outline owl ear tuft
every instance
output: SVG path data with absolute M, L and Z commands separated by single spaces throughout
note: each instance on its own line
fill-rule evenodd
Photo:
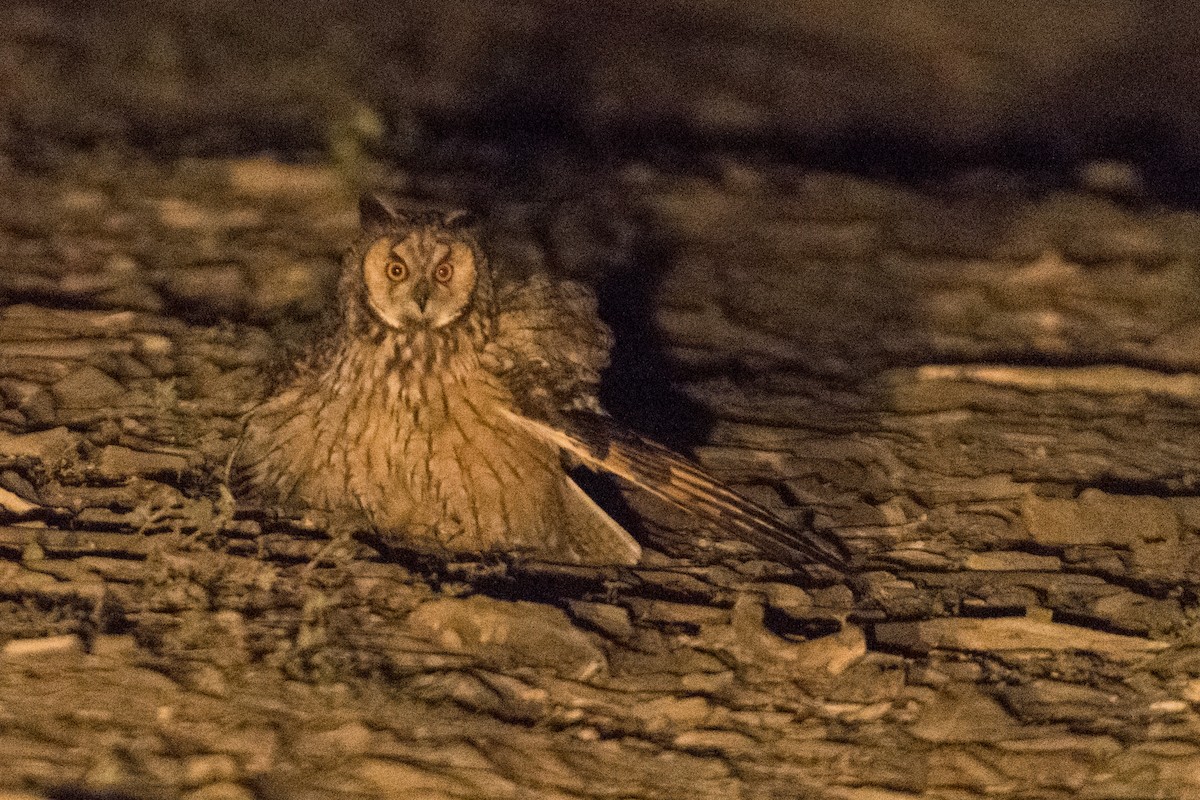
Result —
M 373 193 L 364 193 L 360 198 L 359 203 L 360 223 L 363 229 L 383 228 L 396 222 L 399 216 L 394 208 L 381 197 Z
M 447 228 L 454 229 L 459 229 L 471 227 L 475 225 L 479 222 L 478 218 L 472 211 L 464 209 L 457 209 L 446 212 L 443 216 L 443 223 Z

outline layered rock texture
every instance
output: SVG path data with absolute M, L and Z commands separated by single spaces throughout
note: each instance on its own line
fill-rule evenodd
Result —
M 594 132 L 679 127 L 672 154 L 480 135 L 477 122 L 530 67 L 483 71 L 550 23 L 537 3 L 491 16 L 464 2 L 371 29 L 366 5 L 319 29 L 332 10 L 304 5 L 278 23 L 279 43 L 247 35 L 261 24 L 223 4 L 181 4 L 135 43 L 120 5 L 89 19 L 34 5 L 13 11 L 0 33 L 6 107 L 0 189 L 0 787 L 9 797 L 809 798 L 1185 798 L 1200 795 L 1200 277 L 1200 214 L 1143 194 L 1142 171 L 1120 163 L 1091 163 L 1074 182 L 1010 169 L 961 172 L 918 183 L 837 172 L 730 144 L 741 127 L 790 147 L 809 125 L 844 133 L 836 99 L 878 92 L 866 121 L 929 142 L 977 142 L 1024 123 L 1029 83 L 1083 87 L 1076 77 L 1172 20 L 1169 4 L 1030 4 L 1023 27 L 929 2 L 877 19 L 850 3 L 694 7 L 690 40 L 645 23 L 652 10 L 590 5 L 561 36 L 594 45 L 556 62 L 559 78 L 586 78 L 568 102 L 534 83 L 531 104 Z M 598 496 L 635 527 L 647 553 L 639 567 L 600 569 L 498 558 L 467 560 L 393 550 L 367 536 L 330 545 L 319 520 L 285 519 L 239 504 L 223 481 L 242 413 L 318 323 L 364 187 L 485 211 L 487 242 L 507 270 L 546 270 L 591 282 L 619 340 L 604 399 L 618 417 L 677 446 L 782 517 L 838 535 L 855 557 L 853 574 L 779 564 L 620 487 L 596 486 Z M 345 42 L 376 41 L 459 29 L 461 38 L 375 63 Z M 811 80 L 814 53 L 868 52 L 878 56 L 824 95 Z M 1062 124 L 1062 141 L 1087 141 L 1102 110 Z M 946 113 L 917 112 L 936 95 Z

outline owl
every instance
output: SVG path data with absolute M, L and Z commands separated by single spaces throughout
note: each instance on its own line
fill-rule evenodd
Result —
M 611 345 L 610 333 L 597 316 L 595 298 L 582 286 L 541 276 L 500 283 L 463 213 L 399 212 L 371 194 L 360 201 L 362 232 L 343 257 L 335 316 L 287 380 L 248 415 L 235 463 L 261 501 L 292 511 L 315 510 L 349 526 L 364 526 L 397 543 L 453 551 L 518 551 L 572 563 L 633 565 L 641 558 L 640 544 L 573 481 L 568 466 L 579 465 L 612 474 L 782 558 L 814 560 L 838 568 L 844 563 L 841 549 L 817 535 L 792 529 L 766 510 L 729 489 L 687 459 L 616 424 L 600 407 L 596 393 Z

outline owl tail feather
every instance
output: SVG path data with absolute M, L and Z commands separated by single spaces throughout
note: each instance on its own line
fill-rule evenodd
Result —
M 775 557 L 791 563 L 801 560 L 815 561 L 840 571 L 846 569 L 846 555 L 837 543 L 812 531 L 795 528 L 781 520 L 768 510 L 728 488 L 687 459 L 662 446 L 614 424 L 609 418 L 596 414 L 572 413 L 560 423 L 551 424 L 510 412 L 510 416 L 523 427 L 541 438 L 554 443 L 577 458 L 590 469 L 608 472 L 684 510 L 703 518 L 736 538 L 746 541 Z

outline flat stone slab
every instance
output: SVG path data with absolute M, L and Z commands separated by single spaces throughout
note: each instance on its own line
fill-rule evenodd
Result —
M 1169 643 L 1025 617 L 979 618 L 944 618 L 910 622 L 883 623 L 875 626 L 875 639 L 880 645 L 908 652 L 926 653 L 933 650 L 951 650 L 971 652 L 997 652 L 1042 650 L 1054 652 L 1088 652 L 1118 663 L 1137 660 L 1170 647 Z

